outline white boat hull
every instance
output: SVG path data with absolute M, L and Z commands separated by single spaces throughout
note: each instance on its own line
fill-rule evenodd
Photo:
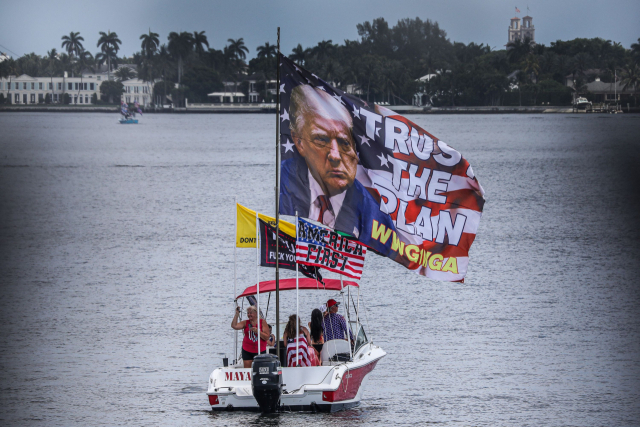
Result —
M 368 377 L 380 359 L 387 354 L 379 347 L 368 343 L 361 347 L 350 362 L 323 362 L 323 366 L 309 367 L 282 368 L 283 384 L 283 391 L 280 402 L 282 409 L 288 411 L 314 411 L 333 412 L 355 406 L 360 403 Z M 235 367 L 216 368 L 210 376 L 207 394 L 213 410 L 248 410 L 259 411 L 260 409 L 252 393 L 251 382 L 252 373 L 250 369 Z

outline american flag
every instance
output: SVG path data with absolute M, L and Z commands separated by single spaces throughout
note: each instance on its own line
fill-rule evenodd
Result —
M 299 218 L 297 226 L 296 255 L 296 263 L 319 267 L 357 280 L 361 278 L 366 252 L 366 247 L 354 239 L 341 235 L 334 231 L 327 228 L 318 226 Z
M 515 9 L 516 13 L 521 13 L 521 11 L 516 7 Z

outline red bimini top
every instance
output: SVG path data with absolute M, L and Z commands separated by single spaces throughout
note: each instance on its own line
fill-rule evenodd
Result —
M 305 290 L 331 290 L 338 291 L 347 286 L 359 287 L 357 282 L 343 280 L 342 285 L 340 279 L 323 279 L 324 285 L 315 279 L 307 278 L 300 278 L 298 281 L 298 289 Z M 296 278 L 279 279 L 279 289 L 280 291 L 296 289 Z M 275 280 L 260 282 L 260 294 L 276 291 L 276 285 Z M 236 299 L 257 294 L 257 285 L 253 285 L 246 288 Z

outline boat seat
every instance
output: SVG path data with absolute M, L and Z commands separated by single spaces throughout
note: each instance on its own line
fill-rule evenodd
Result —
M 322 348 L 320 355 L 320 359 L 323 365 L 327 364 L 328 366 L 332 362 L 342 362 L 350 359 L 350 346 L 348 341 L 339 339 L 336 339 L 325 342 Z

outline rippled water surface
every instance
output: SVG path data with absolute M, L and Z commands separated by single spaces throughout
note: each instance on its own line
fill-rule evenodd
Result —
M 640 118 L 636 115 L 490 115 L 411 116 L 414 121 L 464 153 L 488 194 L 465 285 L 429 281 L 384 258 L 369 255 L 361 282 L 371 338 L 388 353 L 371 375 L 360 407 L 335 414 L 284 414 L 266 417 L 253 413 L 211 413 L 205 393 L 208 376 L 225 354 L 232 355 L 233 239 L 233 199 L 266 213 L 274 213 L 274 150 L 275 118 L 270 115 L 147 115 L 138 126 L 118 126 L 116 114 L 1 113 L 0 122 L 0 422 L 5 425 L 292 425 L 362 425 L 377 424 L 622 426 L 640 426 L 640 178 Z M 239 249 L 239 289 L 255 282 L 255 251 Z M 302 314 L 321 303 L 328 295 L 302 292 Z M 283 315 L 295 311 L 293 295 L 283 295 Z M 262 280 L 273 278 L 273 270 L 262 270 Z

